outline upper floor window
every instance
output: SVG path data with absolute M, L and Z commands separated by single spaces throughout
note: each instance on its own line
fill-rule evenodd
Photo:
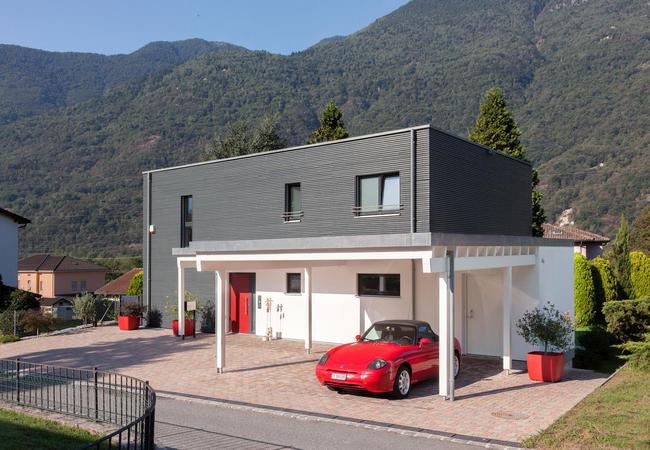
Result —
M 193 204 L 192 195 L 186 196 L 181 196 L 181 230 L 180 247 L 188 247 L 190 242 L 192 241 L 193 215 Z
M 32 288 L 31 279 L 28 279 L 27 282 L 27 290 L 31 291 Z
M 78 287 L 77 288 L 78 284 L 77 281 L 71 281 L 71 292 L 73 293 L 77 291 Z
M 293 222 L 300 221 L 303 215 L 302 206 L 301 183 L 291 183 L 285 185 L 285 211 L 283 215 L 284 222 Z
M 359 297 L 360 296 L 400 296 L 400 274 L 358 274 L 357 287 Z
M 81 280 L 80 283 L 80 289 L 81 291 L 85 291 L 87 288 L 86 280 Z
M 301 293 L 301 273 L 287 273 L 287 284 L 286 293 Z
M 399 213 L 401 208 L 400 199 L 400 177 L 399 173 L 388 173 L 375 175 L 357 177 L 356 199 L 356 203 L 354 211 L 356 215 L 367 215 Z

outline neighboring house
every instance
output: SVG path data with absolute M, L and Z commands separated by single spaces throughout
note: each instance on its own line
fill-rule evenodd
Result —
M 38 294 L 46 298 L 63 297 L 71 297 L 86 292 L 93 292 L 105 283 L 106 267 L 68 256 L 58 256 L 46 254 L 37 254 L 19 261 L 18 270 L 18 288 Z
M 143 268 L 133 268 L 124 274 L 95 290 L 95 294 L 108 298 L 119 300 L 121 297 L 126 295 L 130 285 L 131 281 L 136 274 L 142 272 Z
M 52 315 L 52 317 L 64 320 L 73 320 L 73 301 L 68 298 L 61 297 L 59 298 L 40 298 L 39 300 L 41 312 Z
M 351 341 L 378 319 L 416 319 L 428 321 L 440 336 L 440 395 L 447 395 L 453 385 L 448 374 L 453 363 L 453 335 L 460 340 L 465 353 L 498 356 L 509 371 L 512 358 L 523 360 L 530 349 L 512 326 L 525 311 L 549 301 L 573 317 L 573 262 L 572 241 L 531 237 L 531 165 L 427 125 L 275 151 L 144 172 L 144 302 L 158 309 L 177 298 L 180 333 L 184 333 L 184 293 L 188 291 L 205 301 L 216 301 L 216 369 L 223 370 L 226 359 L 224 335 L 226 331 L 304 340 L 308 352 L 314 340 L 334 343 Z
M 547 223 L 543 225 L 544 229 L 544 238 L 570 240 L 574 242 L 574 252 L 579 253 L 589 259 L 592 259 L 602 255 L 604 246 L 611 240 L 604 236 L 600 235 L 568 225 L 564 226 L 560 226 Z
M 18 230 L 24 227 L 31 222 L 27 219 L 6 209 L 0 208 L 0 276 L 3 284 L 7 286 L 16 287 L 18 283 L 17 271 L 18 267 Z

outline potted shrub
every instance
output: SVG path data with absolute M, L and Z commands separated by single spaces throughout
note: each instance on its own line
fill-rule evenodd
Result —
M 548 302 L 543 308 L 536 308 L 531 311 L 526 311 L 516 324 L 518 334 L 522 336 L 527 343 L 534 346 L 543 346 L 544 351 L 535 351 L 527 353 L 527 366 L 530 379 L 536 381 L 556 382 L 561 380 L 564 372 L 564 350 L 568 348 L 572 341 L 573 324 L 568 314 L 561 314 L 552 303 Z
M 120 330 L 134 330 L 139 328 L 140 324 L 140 320 L 145 310 L 144 306 L 137 303 L 128 303 L 122 307 L 121 313 L 118 317 L 118 326 Z
M 173 336 L 178 336 L 178 308 L 176 303 L 169 301 L 164 307 L 165 316 L 169 317 L 170 316 L 176 318 L 171 321 Z M 184 316 L 185 320 L 185 336 L 189 336 L 194 334 L 194 327 L 195 325 L 192 312 L 186 311 Z M 197 301 L 197 308 L 201 308 L 201 304 L 198 298 L 186 290 L 185 297 L 186 301 Z

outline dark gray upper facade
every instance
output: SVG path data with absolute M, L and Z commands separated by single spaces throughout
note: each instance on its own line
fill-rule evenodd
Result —
M 156 277 L 164 285 L 171 283 L 168 294 L 159 291 L 156 295 L 173 295 L 176 265 L 171 249 L 181 247 L 181 196 L 191 195 L 193 200 L 193 241 L 225 241 L 416 233 L 443 233 L 518 236 L 531 236 L 531 168 L 528 164 L 428 126 L 423 126 L 332 142 L 298 147 L 261 154 L 144 172 L 144 249 L 145 269 L 154 284 Z M 358 176 L 399 172 L 401 209 L 398 214 L 359 217 L 354 214 Z M 289 183 L 301 183 L 303 217 L 299 223 L 285 223 L 282 217 L 285 207 L 285 185 Z M 155 234 L 149 235 L 149 224 L 155 225 Z

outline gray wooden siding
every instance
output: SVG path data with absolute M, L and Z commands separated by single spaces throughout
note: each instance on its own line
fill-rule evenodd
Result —
M 151 303 L 159 309 L 176 302 L 176 260 L 171 254 L 172 248 L 180 246 L 180 196 L 193 195 L 193 240 L 234 240 L 403 233 L 410 233 L 411 132 L 407 131 L 256 156 L 151 173 L 151 200 L 152 220 L 157 232 L 151 238 Z M 485 149 L 432 129 L 416 129 L 417 144 L 416 163 L 416 231 L 489 234 L 530 235 L 530 166 L 496 154 L 490 156 Z M 400 173 L 400 193 L 403 209 L 399 216 L 353 217 L 356 176 L 396 171 Z M 283 223 L 285 183 L 301 182 L 304 217 L 300 223 Z M 186 289 L 206 300 L 214 298 L 214 275 L 187 270 Z M 147 226 L 145 222 L 143 232 L 146 258 Z

